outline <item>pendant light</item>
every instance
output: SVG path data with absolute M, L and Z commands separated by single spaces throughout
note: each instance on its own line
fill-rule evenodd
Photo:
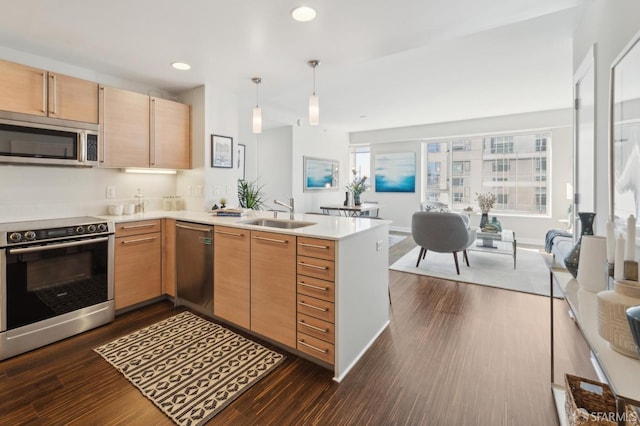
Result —
M 309 125 L 319 125 L 319 99 L 315 92 L 315 68 L 320 64 L 319 60 L 311 60 L 306 63 L 313 69 L 313 92 L 309 99 Z
M 251 79 L 256 86 L 256 105 L 253 109 L 253 133 L 259 134 L 262 130 L 262 113 L 261 108 L 259 105 L 258 86 L 261 82 L 261 78 L 255 77 Z

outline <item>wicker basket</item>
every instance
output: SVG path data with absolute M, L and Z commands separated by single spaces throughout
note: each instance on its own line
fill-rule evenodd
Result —
M 565 374 L 566 388 L 566 401 L 565 406 L 568 424 L 574 426 L 585 425 L 616 426 L 616 400 L 609 386 L 599 382 L 567 374 Z M 639 424 L 637 414 L 633 411 L 631 407 L 627 406 L 625 415 L 626 425 L 631 425 L 635 426 Z

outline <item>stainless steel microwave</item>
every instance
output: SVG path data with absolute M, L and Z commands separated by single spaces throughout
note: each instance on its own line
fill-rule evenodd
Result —
M 42 117 L 28 116 L 25 121 L 0 117 L 0 163 L 11 164 L 22 164 L 60 166 L 91 167 L 98 165 L 99 134 L 97 125 L 53 120 Z

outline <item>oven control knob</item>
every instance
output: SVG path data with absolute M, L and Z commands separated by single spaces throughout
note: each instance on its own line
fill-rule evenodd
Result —
M 85 230 L 84 226 L 78 226 L 75 231 L 76 231 L 77 234 L 82 234 L 86 231 Z
M 98 231 L 101 232 L 106 232 L 107 230 L 108 229 L 106 224 L 105 223 L 101 223 L 99 224 L 98 225 Z
M 36 236 L 36 233 L 33 231 L 27 231 L 26 233 L 25 231 L 24 237 L 28 240 L 35 240 Z
M 90 233 L 95 233 L 96 231 L 96 225 L 92 224 L 87 226 L 87 231 Z
M 21 240 L 22 239 L 22 235 L 21 234 L 17 232 L 14 232 L 9 235 L 9 240 L 13 242 L 17 242 Z

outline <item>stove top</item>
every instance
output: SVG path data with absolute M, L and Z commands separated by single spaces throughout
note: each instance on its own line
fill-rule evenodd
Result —
M 114 233 L 114 227 L 113 222 L 98 218 L 87 216 L 79 217 L 51 219 L 15 222 L 0 224 L 0 247 L 12 246 L 18 244 L 22 244 L 39 243 L 64 239 L 102 235 Z

